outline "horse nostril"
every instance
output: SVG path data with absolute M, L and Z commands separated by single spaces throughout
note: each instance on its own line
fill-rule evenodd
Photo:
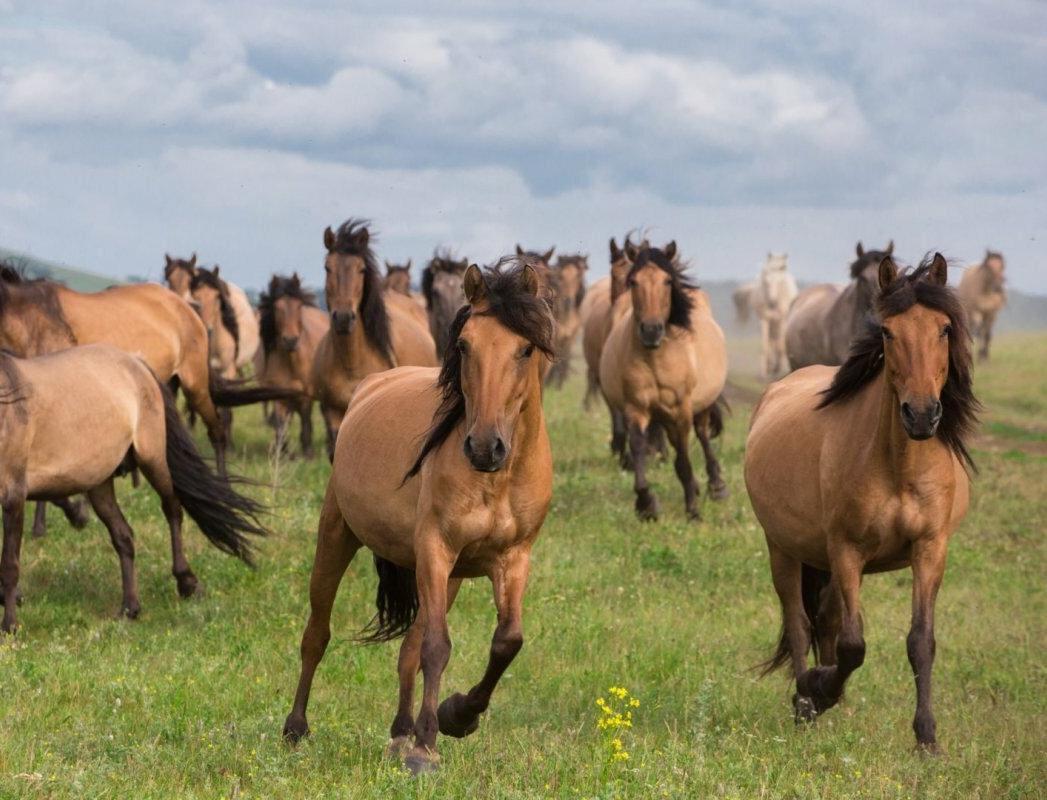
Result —
M 463 444 L 463 448 L 467 457 L 471 458 L 473 453 L 472 440 L 471 436 L 467 435 L 465 439 Z
M 935 422 L 939 422 L 943 414 L 943 407 L 940 401 L 936 400 L 932 406 L 931 412 L 932 420 Z
M 911 423 L 915 421 L 915 413 L 909 403 L 903 402 L 901 405 L 901 412 L 903 417 L 906 421 Z
M 498 437 L 496 440 L 492 449 L 492 453 L 496 459 L 500 460 L 504 458 L 506 454 L 506 448 L 502 438 Z

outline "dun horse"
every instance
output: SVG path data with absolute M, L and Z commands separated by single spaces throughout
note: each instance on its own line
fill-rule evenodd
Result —
M 260 381 L 266 385 L 290 388 L 298 392 L 299 397 L 285 401 L 275 401 L 269 419 L 276 432 L 277 446 L 284 448 L 292 414 L 298 413 L 300 421 L 300 442 L 302 455 L 307 458 L 313 457 L 312 409 L 315 393 L 313 365 L 317 348 L 329 329 L 328 315 L 317 307 L 314 295 L 303 287 L 299 275 L 295 273 L 290 277 L 274 275 L 259 302 L 261 336 L 264 359 L 260 371 Z
M 369 374 L 399 366 L 436 366 L 437 361 L 433 339 L 411 306 L 413 302 L 396 294 L 383 295 L 382 280 L 375 256 L 369 245 L 370 237 L 366 222 L 349 219 L 335 233 L 329 226 L 324 233 L 326 282 L 324 291 L 332 325 L 319 344 L 314 362 L 313 380 L 326 426 L 328 455 L 333 458 L 335 437 L 351 397 L 359 382 Z
M 769 253 L 749 298 L 749 306 L 761 323 L 762 353 L 762 374 L 765 379 L 777 376 L 786 365 L 785 344 L 785 319 L 792 303 L 797 296 L 797 285 L 788 270 L 787 255 Z
M 114 474 L 137 467 L 159 495 L 170 530 L 175 578 L 180 596 L 192 596 L 200 587 L 183 552 L 181 527 L 183 507 L 213 545 L 250 563 L 250 547 L 245 535 L 265 533 L 257 520 L 259 505 L 234 491 L 226 480 L 215 475 L 201 458 L 178 416 L 170 394 L 144 362 L 108 345 L 95 344 L 24 360 L 0 353 L 0 448 L 0 499 L 3 509 L 4 537 L 0 568 L 4 607 L 2 630 L 10 633 L 15 627 L 24 507 L 27 500 L 46 500 L 86 491 L 94 510 L 107 528 L 120 560 L 123 587 L 122 614 L 133 619 L 140 611 L 135 571 L 133 532 L 121 512 L 114 493 Z
M 773 582 L 782 605 L 783 630 L 777 651 L 767 664 L 767 671 L 790 664 L 797 683 L 793 703 L 797 721 L 813 719 L 840 701 L 848 676 L 864 663 L 865 649 L 859 593 L 864 574 L 912 567 L 912 619 L 906 647 L 916 682 L 917 702 L 913 726 L 919 747 L 936 748 L 936 729 L 931 700 L 931 673 L 935 650 L 934 613 L 936 595 L 944 573 L 948 540 L 967 511 L 971 460 L 966 448 L 978 405 L 972 393 L 970 346 L 960 302 L 947 287 L 947 263 L 938 253 L 911 272 L 900 274 L 889 256 L 879 266 L 878 320 L 870 320 L 840 369 L 818 366 L 801 369 L 769 387 L 754 412 L 746 449 L 745 478 L 752 504 L 767 538 Z M 808 650 L 813 648 L 818 665 L 808 667 Z
M 631 301 L 630 311 L 615 319 L 600 360 L 600 386 L 610 407 L 624 415 L 633 467 L 636 511 L 643 521 L 658 518 L 658 504 L 646 480 L 647 430 L 653 421 L 662 424 L 676 453 L 674 468 L 683 488 L 687 517 L 698 520 L 697 487 L 688 452 L 689 436 L 692 425 L 704 451 L 710 494 L 716 500 L 728 495 L 710 440 L 723 430 L 719 402 L 726 382 L 727 360 L 723 333 L 713 318 L 707 296 L 690 283 L 676 262 L 676 243 L 672 242 L 663 250 L 646 246 L 636 254 L 627 279 Z
M 437 249 L 423 272 L 422 279 L 422 291 L 426 304 L 431 334 L 434 340 L 437 354 L 441 359 L 445 357 L 448 345 L 448 332 L 459 310 L 466 303 L 462 282 L 469 261 L 456 259 L 448 249 Z
M 866 317 L 873 308 L 877 292 L 877 269 L 882 259 L 893 254 L 893 240 L 884 251 L 865 251 L 860 241 L 856 247 L 856 259 L 850 266 L 850 283 L 843 288 L 833 284 L 820 284 L 806 288 L 795 297 L 785 321 L 785 346 L 790 368 L 795 369 L 816 364 L 839 365 L 846 360 L 852 339 L 862 331 Z
M 165 260 L 164 277 L 168 287 L 178 295 L 189 302 L 192 298 L 190 286 L 192 279 L 196 272 L 197 256 L 195 251 L 189 259 L 173 258 L 165 252 Z
M 474 265 L 467 270 L 464 283 L 468 304 L 459 311 L 451 330 L 453 344 L 441 369 L 401 368 L 368 377 L 361 385 L 342 423 L 321 517 L 310 591 L 311 612 L 301 644 L 302 668 L 293 706 L 284 726 L 284 736 L 295 742 L 308 733 L 306 710 L 314 674 L 330 638 L 330 615 L 337 587 L 350 561 L 363 545 L 373 551 L 379 579 L 377 609 L 368 640 L 383 641 L 406 634 L 399 655 L 400 703 L 391 727 L 390 752 L 417 774 L 437 767 L 436 732 L 461 738 L 475 731 L 499 679 L 523 645 L 522 604 L 531 550 L 548 510 L 552 488 L 552 458 L 542 410 L 541 363 L 553 355 L 554 325 L 534 270 L 528 265 L 481 270 Z M 484 677 L 466 694 L 452 694 L 439 703 L 441 677 L 452 650 L 446 618 L 463 578 L 488 576 L 493 585 L 498 620 Z M 421 711 L 415 718 L 415 679 L 420 668 L 424 683 Z
M 228 379 L 242 374 L 253 361 L 258 351 L 260 340 L 258 318 L 244 291 L 235 284 L 220 278 L 218 265 L 210 270 L 196 266 L 197 258 L 195 252 L 190 259 L 173 259 L 165 253 L 165 279 L 170 289 L 194 305 L 204 319 L 210 333 L 219 335 L 223 340 L 217 344 L 212 341 L 212 358 L 219 357 L 224 361 L 219 368 Z M 231 337 L 235 337 L 235 348 L 230 343 Z
M 556 324 L 556 351 L 557 357 L 550 369 L 547 379 L 550 386 L 561 387 L 569 373 L 572 346 L 581 326 L 580 308 L 586 293 L 585 279 L 588 268 L 587 256 L 580 254 L 560 255 L 552 269 L 553 301 L 553 311 Z
M 404 265 L 397 265 L 387 261 L 385 262 L 386 270 L 384 285 L 385 290 L 391 292 L 396 292 L 408 297 L 413 297 L 410 285 L 410 278 L 411 260 L 409 259 Z
M 966 311 L 974 339 L 980 343 L 978 353 L 979 359 L 988 359 L 992 332 L 996 317 L 1006 304 L 1005 277 L 1005 263 L 1001 253 L 987 250 L 982 263 L 976 266 L 968 268 L 962 275 L 958 289 L 958 293 Z

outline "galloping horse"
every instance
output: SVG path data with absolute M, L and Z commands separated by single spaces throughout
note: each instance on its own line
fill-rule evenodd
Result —
M 144 362 L 110 345 L 93 344 L 25 360 L 0 352 L 0 449 L 0 503 L 3 509 L 4 540 L 0 568 L 4 607 L 2 630 L 10 633 L 16 626 L 17 590 L 24 509 L 27 500 L 46 500 L 86 491 L 94 510 L 107 528 L 120 559 L 123 587 L 122 614 L 134 619 L 140 611 L 135 572 L 133 532 L 120 511 L 113 489 L 114 474 L 137 466 L 159 495 L 171 536 L 174 574 L 180 596 L 189 597 L 200 588 L 183 552 L 181 531 L 183 507 L 213 545 L 250 563 L 252 553 L 245 535 L 265 533 L 256 518 L 261 509 L 255 502 L 235 492 L 226 479 L 217 477 L 201 458 L 179 418 L 169 392 Z
M 328 456 L 333 458 L 335 437 L 353 392 L 362 379 L 372 373 L 403 365 L 434 366 L 438 363 L 433 340 L 428 331 L 410 307 L 411 301 L 398 295 L 383 295 L 381 276 L 374 254 L 369 245 L 370 236 L 366 221 L 349 219 L 334 232 L 329 226 L 324 233 L 326 282 L 324 291 L 332 325 L 318 347 L 313 367 L 313 382 L 326 424 Z
M 960 280 L 958 294 L 967 312 L 972 334 L 976 341 L 980 341 L 978 355 L 980 359 L 988 359 L 992 332 L 996 317 L 1006 304 L 1007 300 L 1005 288 L 1005 263 L 1001 253 L 987 250 L 982 263 L 966 269 Z
M 560 388 L 570 371 L 571 352 L 574 340 L 581 326 L 580 308 L 586 293 L 585 277 L 588 270 L 588 256 L 580 254 L 559 255 L 556 264 L 552 266 L 553 304 L 553 311 L 556 324 L 556 351 L 557 357 L 549 371 L 548 384 Z
M 438 357 L 444 359 L 448 346 L 448 332 L 459 310 L 466 303 L 462 282 L 465 271 L 469 265 L 468 260 L 455 258 L 449 250 L 445 248 L 436 250 L 422 274 L 422 293 L 425 300 L 431 333 L 434 340 Z
M 752 504 L 767 538 L 773 582 L 782 605 L 783 631 L 775 655 L 767 662 L 765 672 L 790 663 L 797 683 L 793 703 L 797 721 L 812 719 L 840 701 L 847 677 L 863 663 L 865 650 L 859 592 L 864 574 L 912 567 L 912 620 L 906 648 L 916 681 L 917 707 L 913 725 L 919 747 L 936 748 L 935 722 L 931 705 L 931 673 L 935 650 L 934 605 L 945 567 L 947 542 L 968 509 L 970 459 L 966 446 L 979 406 L 972 393 L 970 344 L 960 303 L 947 286 L 947 264 L 939 253 L 912 271 L 900 274 L 889 255 L 879 264 L 878 320 L 870 319 L 842 368 L 815 366 L 800 370 L 769 386 L 754 412 L 746 448 L 745 478 Z M 808 650 L 813 647 L 818 665 L 808 669 Z
M 317 348 L 329 329 L 328 315 L 316 306 L 315 296 L 303 287 L 299 275 L 295 273 L 290 277 L 273 275 L 266 291 L 261 294 L 259 303 L 261 335 L 264 358 L 260 371 L 260 381 L 265 385 L 286 387 L 300 392 L 299 398 L 273 403 L 270 421 L 276 432 L 276 442 L 282 447 L 286 442 L 286 434 L 292 413 L 298 413 L 300 420 L 300 443 L 303 457 L 313 457 L 312 410 L 315 393 L 313 381 L 313 365 Z
M 723 333 L 713 318 L 706 294 L 690 283 L 676 261 L 676 242 L 670 242 L 664 250 L 644 246 L 635 256 L 627 278 L 631 303 L 628 312 L 617 316 L 604 346 L 600 366 L 600 385 L 609 406 L 623 415 L 627 428 L 633 469 L 637 513 L 642 520 L 654 520 L 658 514 L 658 504 L 646 481 L 647 429 L 654 420 L 662 424 L 676 453 L 674 465 L 684 491 L 686 513 L 690 519 L 698 519 L 697 487 L 688 453 L 689 436 L 692 425 L 703 448 L 710 493 L 715 500 L 728 496 L 710 440 L 723 430 L 719 403 L 726 382 L 727 358 Z
M 789 310 L 784 325 L 785 348 L 791 370 L 817 364 L 840 365 L 847 359 L 852 339 L 862 331 L 866 317 L 873 308 L 877 292 L 877 268 L 883 258 L 892 255 L 894 244 L 892 240 L 884 251 L 865 251 L 860 241 L 856 247 L 856 259 L 850 266 L 851 282 L 843 288 L 833 284 L 820 284 L 806 288 L 797 295 Z
M 786 363 L 784 322 L 791 305 L 798 293 L 795 281 L 788 271 L 787 255 L 769 253 L 749 297 L 750 308 L 760 321 L 762 341 L 762 374 L 765 379 L 775 377 Z
M 308 733 L 306 710 L 313 678 L 330 637 L 330 612 L 340 580 L 361 545 L 373 551 L 379 579 L 377 611 L 368 639 L 381 642 L 407 633 L 399 652 L 399 707 L 391 727 L 390 756 L 402 757 L 414 774 L 437 768 L 436 732 L 461 738 L 475 731 L 499 679 L 522 646 L 522 600 L 529 571 L 530 552 L 548 510 L 552 489 L 552 458 L 542 410 L 541 363 L 553 356 L 554 322 L 539 292 L 539 276 L 530 266 L 496 267 L 483 272 L 474 265 L 467 270 L 464 283 L 468 304 L 459 311 L 451 330 L 453 344 L 441 369 L 400 368 L 370 376 L 360 385 L 338 433 L 333 469 L 321 514 L 310 592 L 311 613 L 301 643 L 302 668 L 293 706 L 283 728 L 284 737 L 295 742 Z M 498 620 L 484 677 L 466 694 L 453 694 L 439 704 L 440 680 L 452 650 L 446 618 L 463 578 L 487 575 L 493 584 Z M 424 681 L 422 707 L 416 720 L 414 713 L 415 679 L 420 667 Z

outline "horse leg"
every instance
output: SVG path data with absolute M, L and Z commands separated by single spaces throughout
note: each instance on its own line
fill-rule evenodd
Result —
M 802 585 L 802 563 L 787 554 L 768 539 L 768 547 L 772 580 L 782 608 L 782 632 L 777 651 L 765 668 L 768 672 L 784 664 L 788 658 L 794 678 L 802 674 L 808 667 L 808 653 L 810 648 L 812 623 L 804 607 Z M 797 722 L 813 720 L 815 714 L 813 706 L 808 698 L 801 698 L 798 694 L 793 696 L 794 714 Z
M 659 506 L 656 498 L 650 490 L 646 478 L 647 440 L 645 433 L 647 427 L 643 420 L 631 418 L 628 422 L 629 440 L 629 447 L 632 458 L 634 475 L 635 509 L 638 516 L 642 521 L 652 521 L 657 519 L 659 511 Z
M 425 618 L 419 614 L 405 636 L 400 649 L 398 660 L 399 694 L 398 709 L 390 728 L 390 739 L 386 749 L 386 756 L 394 760 L 401 760 L 411 748 L 411 736 L 415 729 L 414 702 L 416 677 L 420 669 L 422 640 L 425 628 Z M 461 579 L 450 579 L 448 587 L 448 611 L 452 606 L 461 584 Z
M 700 521 L 700 512 L 697 505 L 698 489 L 688 451 L 688 436 L 691 424 L 690 414 L 684 416 L 682 427 L 677 419 L 675 425 L 669 429 L 671 442 L 675 452 L 674 466 L 676 474 L 683 488 L 685 504 L 685 510 L 688 520 Z
M 730 492 L 722 477 L 720 464 L 711 445 L 709 413 L 707 408 L 694 416 L 694 429 L 703 451 L 708 484 L 709 495 L 714 500 L 723 500 L 729 497 Z
M 90 522 L 90 517 L 85 504 L 82 498 L 60 498 L 53 501 L 53 504 L 62 510 L 67 520 L 72 527 L 77 530 L 83 529 Z
M 610 410 L 612 431 L 611 448 L 613 454 L 618 456 L 620 468 L 624 470 L 630 470 L 634 467 L 627 449 L 628 434 L 624 416 L 620 410 Z
M 206 374 L 201 380 L 188 382 L 182 377 L 182 386 L 191 406 L 202 418 L 207 429 L 208 437 L 214 449 L 215 453 L 217 471 L 220 476 L 226 476 L 226 449 L 227 445 L 226 430 L 222 418 L 211 398 Z
M 657 454 L 664 459 L 668 458 L 668 446 L 665 428 L 659 420 L 652 420 L 647 427 L 646 431 L 648 451 L 653 454 Z
M 910 631 L 907 638 L 907 653 L 915 678 L 917 693 L 916 711 L 913 725 L 918 748 L 933 753 L 938 751 L 936 739 L 936 723 L 932 708 L 931 695 L 931 676 L 936 647 L 934 632 L 934 612 L 936 597 L 945 569 L 947 539 L 944 535 L 925 540 L 918 540 L 914 545 L 911 559 L 913 575 L 912 619 Z
M 523 646 L 522 601 L 529 572 L 529 549 L 519 549 L 503 558 L 491 576 L 498 619 L 490 649 L 488 665 L 480 682 L 471 688 L 467 694 L 456 693 L 446 698 L 439 706 L 438 713 L 440 732 L 457 738 L 468 736 L 478 728 L 480 714 L 487 710 L 493 692 L 500 678 Z
M 338 430 L 344 413 L 331 407 L 322 407 L 322 415 L 325 422 L 326 432 L 327 452 L 329 461 L 333 462 L 334 453 Z
M 813 705 L 815 714 L 819 714 L 835 705 L 841 698 L 846 680 L 864 661 L 865 645 L 859 599 L 863 563 L 860 554 L 852 549 L 845 549 L 830 555 L 832 579 L 836 591 L 840 592 L 842 617 L 835 648 L 836 664 L 832 666 L 818 666 L 803 672 L 797 679 L 797 692 L 801 699 L 806 699 Z
M 16 608 L 18 600 L 18 584 L 20 569 L 20 551 L 24 520 L 25 496 L 12 497 L 10 496 L 3 504 L 3 546 L 0 558 L 0 585 L 3 591 L 4 614 L 0 629 L 4 633 L 11 633 L 17 628 Z
M 761 339 L 762 377 L 765 380 L 769 379 L 771 372 L 771 349 L 772 345 L 771 338 L 770 321 L 761 316 L 760 322 L 761 328 Z
M 119 557 L 121 571 L 123 596 L 120 615 L 134 620 L 140 614 L 140 607 L 134 563 L 135 551 L 133 532 L 123 515 L 116 500 L 111 478 L 88 492 L 88 497 L 95 512 L 109 532 L 112 544 Z
M 141 446 L 136 452 L 136 459 L 146 479 L 160 497 L 162 509 L 169 528 L 172 557 L 172 574 L 175 579 L 179 596 L 184 599 L 188 598 L 202 591 L 202 586 L 192 570 L 184 552 L 182 533 L 183 511 L 175 493 L 173 482 L 166 460 L 166 455 L 151 457 L 146 448 Z
M 836 644 L 842 621 L 842 598 L 834 584 L 830 581 L 821 592 L 817 613 L 818 625 L 817 624 L 818 663 L 823 666 L 832 666 L 836 664 Z
M 447 622 L 448 581 L 456 556 L 448 551 L 435 529 L 430 534 L 416 534 L 416 572 L 419 597 L 419 610 L 425 617 L 420 653 L 421 666 L 423 677 L 423 694 L 420 712 L 415 724 L 415 743 L 405 759 L 405 766 L 415 775 L 436 770 L 440 759 L 436 751 L 436 739 L 439 727 L 437 712 L 441 677 L 450 657 L 451 645 Z
M 274 450 L 282 455 L 286 454 L 289 449 L 287 441 L 287 435 L 290 427 L 292 412 L 286 403 L 276 400 L 272 405 L 269 421 L 274 430 Z
M 302 402 L 299 407 L 300 427 L 300 445 L 302 456 L 306 459 L 311 459 L 315 457 L 315 452 L 313 446 L 313 424 L 312 419 L 313 403 L 307 400 Z
M 330 615 L 339 584 L 348 566 L 361 544 L 345 523 L 334 496 L 333 486 L 329 483 L 319 521 L 317 545 L 310 582 L 310 614 L 301 643 L 301 672 L 292 708 L 283 726 L 283 736 L 288 742 L 295 743 L 309 733 L 306 712 L 314 674 L 330 640 Z
M 34 517 L 31 533 L 32 538 L 43 538 L 46 534 L 46 519 L 47 501 L 40 500 L 36 502 Z

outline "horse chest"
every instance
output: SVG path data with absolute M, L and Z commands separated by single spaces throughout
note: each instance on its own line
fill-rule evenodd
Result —
M 896 486 L 885 481 L 879 485 L 873 485 L 860 499 L 856 498 L 850 513 L 841 516 L 839 526 L 847 531 L 848 538 L 864 552 L 871 562 L 896 559 L 904 555 L 915 540 L 934 535 L 938 530 L 946 510 L 943 506 L 945 499 L 939 487 L 919 481 L 904 481 Z

